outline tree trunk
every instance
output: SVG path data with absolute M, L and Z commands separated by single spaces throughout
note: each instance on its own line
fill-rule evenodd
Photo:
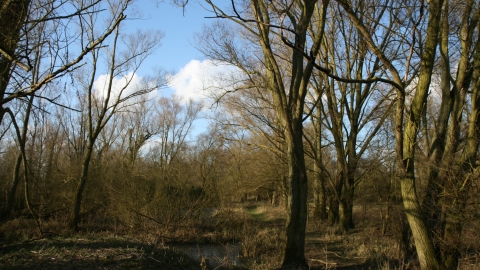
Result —
M 399 221 L 401 228 L 401 232 L 399 236 L 398 242 L 400 247 L 400 256 L 404 261 L 408 261 L 414 255 L 414 251 L 410 245 L 410 241 L 412 234 L 405 214 L 401 214 L 401 220 Z
M 14 169 L 12 183 L 7 194 L 7 202 L 3 218 L 7 219 L 12 213 L 16 192 L 20 178 L 20 168 L 22 161 L 25 162 L 26 160 L 24 156 L 25 152 L 26 141 L 28 129 L 28 124 L 30 116 L 33 103 L 34 96 L 31 96 L 28 104 L 26 110 L 25 117 L 23 121 L 23 125 L 21 133 L 17 133 L 20 150 L 20 152 L 17 157 Z M 25 179 L 26 177 L 27 171 L 24 169 Z M 27 168 L 26 164 L 24 164 L 24 168 Z M 14 119 L 11 120 L 15 121 Z
M 426 221 L 429 227 L 437 232 L 434 233 L 440 233 L 437 229 L 442 226 L 438 223 L 441 213 L 438 200 L 443 183 L 439 183 L 439 172 L 444 168 L 440 169 L 445 148 L 448 126 L 453 103 L 453 96 L 451 92 L 451 82 L 450 84 L 451 69 L 449 56 L 449 25 L 448 16 L 443 16 L 441 22 L 441 36 L 439 49 L 441 62 L 441 82 L 440 86 L 442 93 L 441 102 L 436 121 L 435 136 L 432 143 L 429 147 L 428 151 L 429 155 L 429 165 L 427 175 L 427 185 L 426 194 L 422 205 L 423 210 L 426 214 Z M 448 1 L 444 1 L 444 11 L 447 15 L 449 11 Z M 426 116 L 427 109 L 424 113 Z
M 323 161 L 321 135 L 322 130 L 321 127 L 322 123 L 321 118 L 321 109 L 319 104 L 317 107 L 315 114 L 316 118 L 315 137 L 315 145 L 316 159 L 314 163 L 315 178 L 314 181 L 314 217 L 319 217 L 322 221 L 327 219 L 326 202 L 325 174 L 323 166 Z
M 93 145 L 89 144 L 82 163 L 82 170 L 80 178 L 78 184 L 74 199 L 74 203 L 73 210 L 70 216 L 68 227 L 76 231 L 78 230 L 78 225 L 80 221 L 80 213 L 83 195 L 88 176 L 88 172 L 91 158 L 93 150 Z
M 439 264 L 434 249 L 432 240 L 430 236 L 430 232 L 426 224 L 420 204 L 417 196 L 415 182 L 415 170 L 414 166 L 417 143 L 417 135 L 420 121 L 426 106 L 431 79 L 438 40 L 438 34 L 442 10 L 443 0 L 431 1 L 429 8 L 430 12 L 425 43 L 425 48 L 422 59 L 416 91 L 411 103 L 407 119 L 405 119 L 405 128 L 403 135 L 397 136 L 397 162 L 399 166 L 399 170 L 402 174 L 400 178 L 403 203 L 405 213 L 412 232 L 420 265 L 423 270 L 434 270 L 439 269 Z M 397 107 L 396 126 L 403 126 L 404 96 L 400 96 Z
M 328 217 L 326 207 L 326 198 L 325 177 L 323 173 L 321 172 L 316 172 L 315 176 L 314 187 L 314 203 L 315 207 L 314 212 L 314 216 L 320 218 L 321 221 L 327 220 Z
M 471 111 L 468 121 L 468 134 L 465 147 L 457 169 L 456 177 L 447 182 L 443 188 L 443 194 L 449 194 L 443 198 L 443 209 L 444 215 L 441 223 L 444 224 L 441 249 L 441 255 L 443 266 L 447 269 L 457 269 L 459 260 L 461 255 L 459 248 L 461 241 L 463 226 L 463 219 L 462 214 L 464 213 L 468 198 L 468 192 L 471 186 L 472 175 L 477 167 L 478 152 L 480 131 L 480 61 L 480 39 L 478 39 L 475 46 L 473 79 L 471 89 Z M 456 143 L 458 144 L 459 138 L 457 138 Z
M 339 230 L 341 233 L 345 233 L 349 231 L 350 229 L 354 229 L 353 216 L 353 189 L 343 190 L 342 195 L 345 196 L 340 202 L 339 205 Z
M 459 246 L 460 248 L 463 225 L 462 227 L 462 213 L 465 209 L 466 199 L 459 198 L 459 202 L 454 202 L 453 205 L 445 215 L 445 227 L 443 233 L 443 239 L 441 247 L 441 257 L 444 268 L 450 270 L 454 270 L 458 268 L 459 260 L 461 256 Z M 463 192 L 460 193 L 466 197 L 469 196 Z
M 287 201 L 288 207 L 288 215 L 286 223 L 286 232 L 287 240 L 282 267 L 286 268 L 301 269 L 308 269 L 308 265 L 305 258 L 304 253 L 307 215 L 307 193 L 308 189 L 307 180 L 307 176 L 304 158 L 303 139 L 301 119 L 297 119 L 297 123 L 292 124 L 295 126 L 290 131 L 286 132 L 288 166 L 289 167 L 288 184 L 289 184 Z
M 20 178 L 19 174 L 22 161 L 22 155 L 20 152 L 17 156 L 14 169 L 12 181 L 9 190 L 7 194 L 7 200 L 5 210 L 3 216 L 2 214 L 2 219 L 8 219 L 12 214 L 15 197 L 16 192 L 17 188 Z
M 401 188 L 404 208 L 415 242 L 417 253 L 420 263 L 422 269 L 433 270 L 439 269 L 438 261 L 437 261 L 433 246 L 426 223 L 424 221 L 419 201 L 417 197 L 413 174 L 402 176 L 401 183 Z
M 339 197 L 341 194 L 341 189 L 338 184 L 337 182 L 335 187 L 332 187 L 331 186 L 329 199 L 328 220 L 329 224 L 333 225 L 338 223 L 339 221 L 339 208 L 340 208 L 339 204 L 339 200 L 337 197 L 337 193 Z M 336 188 L 336 191 L 332 189 Z

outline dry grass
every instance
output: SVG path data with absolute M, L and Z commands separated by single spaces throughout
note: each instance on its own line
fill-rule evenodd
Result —
M 180 252 L 175 252 L 165 247 L 171 244 L 194 243 L 240 243 L 241 247 L 240 255 L 243 266 L 248 269 L 274 269 L 279 268 L 283 258 L 285 210 L 281 207 L 274 207 L 265 203 L 251 203 L 209 212 L 209 217 L 199 220 L 186 220 L 168 229 L 144 219 L 140 228 L 116 225 L 115 229 L 105 231 L 105 224 L 96 228 L 93 223 L 83 224 L 83 232 L 73 233 L 65 228 L 62 221 L 51 220 L 42 222 L 43 230 L 48 238 L 36 240 L 40 235 L 34 221 L 27 219 L 18 219 L 7 222 L 0 226 L 0 240 L 2 245 L 0 255 L 0 269 L 40 269 L 44 268 L 61 269 L 164 269 L 199 269 L 199 257 L 196 262 Z M 397 241 L 399 230 L 395 220 L 391 220 L 387 234 L 382 236 L 378 208 L 355 208 L 355 218 L 357 228 L 346 234 L 336 234 L 336 228 L 317 220 L 309 220 L 306 241 L 306 257 L 312 269 L 419 269 L 418 264 L 414 258 L 407 261 L 400 260 L 400 249 Z M 466 240 L 459 269 L 467 269 L 480 270 L 480 252 L 478 237 L 479 223 L 473 221 L 466 225 L 464 236 Z M 240 269 L 225 263 L 222 269 Z
M 2 250 L 0 254 L 0 268 L 3 269 L 200 269 L 199 264 L 183 254 L 171 250 L 167 248 L 156 247 L 132 240 L 124 239 L 116 237 L 94 237 L 93 239 L 83 238 L 64 238 L 44 239 L 21 243 L 6 245 L 2 246 Z
M 282 252 L 285 241 L 284 233 L 285 211 L 281 208 L 272 206 L 268 204 L 256 203 L 249 203 L 244 205 L 237 205 L 231 208 L 223 209 L 215 214 L 217 221 L 217 229 L 221 231 L 223 238 L 227 238 L 241 242 L 241 257 L 243 265 L 248 269 L 272 269 L 280 266 L 282 259 Z

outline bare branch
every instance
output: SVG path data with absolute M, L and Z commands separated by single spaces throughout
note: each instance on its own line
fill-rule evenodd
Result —
M 27 96 L 35 92 L 45 85 L 64 73 L 69 71 L 69 69 L 79 63 L 87 54 L 93 50 L 97 49 L 98 45 L 99 45 L 116 29 L 120 22 L 124 20 L 127 16 L 122 13 L 115 21 L 111 27 L 99 38 L 96 40 L 91 42 L 80 54 L 77 58 L 51 73 L 46 76 L 41 80 L 37 83 L 30 86 L 28 91 L 20 91 L 13 94 L 7 97 L 0 101 L 0 106 L 11 101 L 14 99 Z

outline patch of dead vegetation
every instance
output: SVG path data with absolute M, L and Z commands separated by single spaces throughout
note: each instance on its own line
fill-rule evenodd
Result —
M 157 247 L 133 240 L 117 238 L 56 238 L 52 239 L 44 239 L 21 243 L 2 245 L 0 255 L 0 268 L 3 269 L 168 269 L 201 269 L 199 263 L 187 257 L 186 255 L 167 248 Z

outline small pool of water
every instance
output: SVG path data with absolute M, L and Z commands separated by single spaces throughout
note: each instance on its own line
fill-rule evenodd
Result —
M 170 245 L 171 248 L 181 251 L 188 255 L 191 258 L 199 261 L 203 258 L 207 258 L 209 261 L 211 267 L 214 268 L 221 266 L 227 266 L 231 265 L 241 267 L 241 261 L 239 257 L 241 247 L 241 243 L 230 243 L 228 244 L 178 244 Z

